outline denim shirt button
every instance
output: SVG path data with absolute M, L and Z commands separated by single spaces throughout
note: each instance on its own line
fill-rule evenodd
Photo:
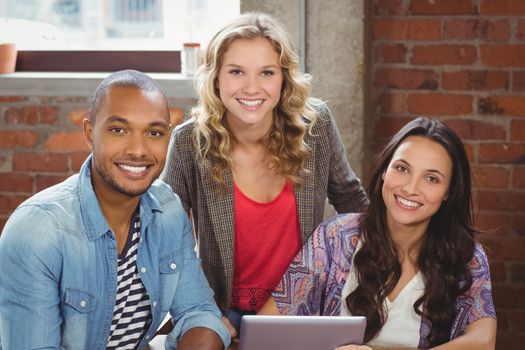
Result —
M 175 263 L 171 263 L 170 266 L 171 269 L 174 270 L 176 269 L 176 264 Z
M 152 306 L 155 307 L 157 306 L 157 302 L 155 301 L 153 301 Z
M 80 305 L 83 309 L 86 305 L 86 301 L 82 300 L 80 301 Z
M 142 273 L 146 273 L 147 269 L 144 267 L 142 267 L 141 270 Z

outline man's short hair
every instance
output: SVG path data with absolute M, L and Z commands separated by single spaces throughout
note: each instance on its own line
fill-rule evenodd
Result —
M 115 72 L 106 77 L 98 86 L 95 91 L 91 103 L 89 113 L 89 121 L 93 124 L 95 123 L 95 119 L 102 103 L 104 103 L 106 92 L 113 87 L 124 87 L 135 88 L 144 91 L 151 91 L 158 92 L 162 99 L 166 107 L 166 112 L 169 119 L 169 110 L 167 98 L 159 84 L 149 76 L 137 70 L 128 69 Z

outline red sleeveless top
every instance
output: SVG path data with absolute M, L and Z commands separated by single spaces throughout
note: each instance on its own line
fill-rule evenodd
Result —
M 251 199 L 241 192 L 234 183 L 235 244 L 234 249 L 234 277 L 231 307 L 247 311 L 257 311 L 263 306 L 278 283 L 289 265 L 301 247 L 301 239 L 296 202 L 293 190 L 293 185 L 287 181 L 282 191 L 271 203 L 260 203 Z

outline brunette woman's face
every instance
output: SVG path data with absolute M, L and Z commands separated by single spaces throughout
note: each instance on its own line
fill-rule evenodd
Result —
M 255 38 L 253 39 L 237 39 L 232 42 L 223 57 L 218 77 L 218 86 L 220 93 L 220 97 L 227 110 L 226 116 L 229 126 L 236 128 L 270 128 L 272 121 L 273 111 L 280 99 L 283 75 L 278 53 L 267 38 Z
M 425 230 L 428 226 L 430 219 L 439 209 L 448 192 L 452 174 L 452 161 L 445 148 L 438 143 L 422 136 L 409 136 L 401 143 L 395 152 L 390 163 L 382 176 L 383 180 L 382 195 L 386 207 L 387 217 L 387 223 L 390 229 L 406 227 L 420 227 Z

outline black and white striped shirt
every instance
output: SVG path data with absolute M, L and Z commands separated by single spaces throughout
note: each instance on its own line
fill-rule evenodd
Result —
M 126 244 L 121 254 L 119 254 L 118 261 L 117 293 L 113 317 L 107 349 L 135 349 L 138 345 L 146 332 L 151 321 L 151 314 L 150 301 L 145 288 L 139 276 L 136 264 L 137 253 L 140 236 L 140 217 L 137 212 L 133 216 Z

